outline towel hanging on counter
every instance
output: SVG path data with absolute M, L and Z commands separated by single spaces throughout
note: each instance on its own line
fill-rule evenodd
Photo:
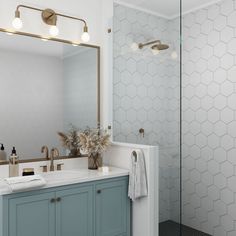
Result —
M 129 182 L 129 187 L 128 196 L 134 201 L 140 198 L 147 196 L 148 194 L 147 178 L 145 162 L 144 154 L 143 154 L 142 150 L 133 150 L 131 154 L 131 164 Z
M 46 185 L 46 181 L 45 180 L 42 176 L 38 175 L 34 175 L 30 176 L 16 177 L 6 178 L 4 179 L 6 183 L 7 183 L 10 188 L 12 192 L 17 192 L 25 190 L 31 190 L 36 189 L 42 187 Z

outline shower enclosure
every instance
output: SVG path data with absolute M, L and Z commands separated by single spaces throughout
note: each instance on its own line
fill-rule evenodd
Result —
M 162 6 L 166 13 L 163 15 L 131 5 L 117 3 L 114 5 L 113 46 L 113 54 L 114 58 L 113 69 L 113 137 L 114 141 L 158 146 L 160 151 L 158 161 L 159 171 L 159 220 L 155 223 L 159 225 L 159 236 L 175 236 L 180 235 L 181 207 L 180 156 L 180 95 L 181 91 L 180 62 L 181 55 L 180 50 L 180 0 L 171 0 L 172 5 L 170 9 L 165 9 L 166 5 Z M 159 1 L 161 5 L 164 1 Z
M 236 103 L 236 0 L 228 0 L 205 1 L 197 0 L 186 0 L 182 3 L 178 0 L 153 0 L 139 1 L 128 0 L 123 3 L 114 5 L 114 50 L 113 111 L 114 123 L 113 128 L 114 140 L 123 142 L 152 145 L 157 145 L 160 150 L 158 159 L 159 169 L 159 221 L 159 236 L 236 236 Z

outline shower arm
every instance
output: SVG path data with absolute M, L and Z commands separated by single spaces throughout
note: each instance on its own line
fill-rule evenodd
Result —
M 139 49 L 142 49 L 143 47 L 157 43 L 161 43 L 161 41 L 160 40 L 157 40 L 153 41 L 146 43 L 142 44 L 141 42 L 138 46 L 139 46 Z

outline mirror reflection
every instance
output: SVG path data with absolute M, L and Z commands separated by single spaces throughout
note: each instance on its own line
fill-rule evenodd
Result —
M 58 148 L 60 157 L 70 154 L 62 146 L 58 132 L 63 132 L 67 133 L 72 127 L 83 129 L 87 127 L 96 127 L 98 120 L 98 101 L 97 97 L 98 91 L 98 48 L 79 46 L 76 47 L 70 44 L 48 41 L 44 41 L 29 37 L 17 35 L 8 35 L 1 32 L 0 43 L 0 65 L 1 71 L 0 82 L 1 86 L 0 99 L 1 103 L 0 130 L 0 143 L 2 143 L 8 156 L 13 146 L 15 146 L 20 159 L 25 159 L 40 158 L 45 156 L 41 152 L 41 148 L 45 145 L 51 148 Z

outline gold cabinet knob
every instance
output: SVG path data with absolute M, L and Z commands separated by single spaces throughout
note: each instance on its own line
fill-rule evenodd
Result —
M 60 202 L 61 200 L 60 196 L 59 198 L 58 196 L 56 199 L 57 202 Z
M 55 203 L 56 201 L 55 197 L 54 199 L 53 197 L 50 201 L 51 203 Z
M 41 167 L 43 172 L 47 172 L 47 165 L 42 165 L 44 166 L 39 166 Z
M 64 163 L 60 163 L 58 164 L 57 165 L 57 170 L 62 170 L 62 165 L 64 165 Z

